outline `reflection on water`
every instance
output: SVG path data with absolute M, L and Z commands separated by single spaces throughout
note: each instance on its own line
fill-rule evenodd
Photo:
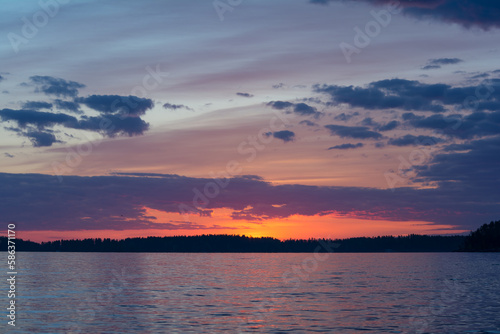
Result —
M 197 254 L 174 253 L 154 254 L 128 253 L 19 253 L 19 264 L 16 333 L 237 333 L 254 332 L 277 333 L 350 333 L 360 331 L 379 333 L 500 333 L 500 254 L 425 253 L 349 254 Z M 6 296 L 1 299 L 4 305 L 8 303 Z

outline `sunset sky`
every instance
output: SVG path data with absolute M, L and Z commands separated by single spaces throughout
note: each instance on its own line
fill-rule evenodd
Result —
M 32 0 L 26 1 L 2 1 L 0 58 L 0 223 L 16 223 L 19 238 L 41 241 L 65 238 L 117 238 L 156 235 L 238 234 L 292 238 L 427 234 L 462 234 L 500 217 L 500 2 L 491 0 L 285 0 L 124 1 Z

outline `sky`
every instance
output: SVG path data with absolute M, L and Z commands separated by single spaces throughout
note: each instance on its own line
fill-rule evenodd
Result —
M 216 0 L 126 1 L 30 0 L 0 2 L 0 224 L 15 223 L 19 238 L 44 241 L 66 238 L 119 238 L 156 235 L 238 234 L 281 238 L 342 238 L 362 236 L 421 234 L 464 234 L 500 217 L 500 2 L 491 0 L 275 0 Z

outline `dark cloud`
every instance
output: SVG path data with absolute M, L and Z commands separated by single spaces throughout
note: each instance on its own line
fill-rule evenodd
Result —
M 54 134 L 53 127 L 60 126 L 65 128 L 97 132 L 108 137 L 141 135 L 150 128 L 148 124 L 138 116 L 144 115 L 146 111 L 154 107 L 154 103 L 151 99 L 141 98 L 134 96 L 104 95 L 93 95 L 86 97 L 77 97 L 79 88 L 85 87 L 85 85 L 75 82 L 49 76 L 32 76 L 29 84 L 24 82 L 20 85 L 27 87 L 34 85 L 37 92 L 42 92 L 46 94 L 70 98 L 70 100 L 54 99 L 53 103 L 34 101 L 28 101 L 23 104 L 23 108 L 19 110 L 5 109 L 0 109 L 0 120 L 4 122 L 13 122 L 17 124 L 17 128 L 13 127 L 6 127 L 7 130 L 15 132 L 20 136 L 27 137 L 35 147 L 49 146 L 58 141 Z M 82 116 L 78 118 L 63 113 L 49 112 L 42 112 L 38 109 L 50 109 L 54 106 L 60 110 L 69 111 Z M 80 109 L 80 103 L 99 112 L 100 116 L 86 116 Z
M 35 126 L 40 129 L 47 127 L 53 126 L 58 124 L 66 126 L 71 127 L 70 125 L 75 124 L 78 122 L 75 117 L 64 114 L 57 113 L 43 112 L 31 110 L 22 110 L 2 109 L 0 112 L 0 118 L 4 121 L 13 121 L 17 123 L 20 128 L 25 128 L 29 125 Z
M 412 110 L 441 112 L 445 109 L 440 105 L 436 105 L 432 103 L 431 95 L 433 90 L 442 88 L 437 86 L 432 87 L 427 90 L 422 90 L 422 85 L 416 81 L 412 81 L 399 79 L 390 79 L 371 83 L 367 88 L 348 86 L 324 85 L 315 85 L 313 88 L 315 92 L 330 94 L 332 101 L 338 103 L 346 103 L 353 107 L 360 107 L 371 110 L 376 109 L 385 109 L 400 108 L 406 110 Z
M 308 120 L 304 120 L 300 122 L 299 123 L 299 124 L 309 126 L 318 126 L 318 124 Z
M 458 63 L 462 62 L 464 61 L 458 58 L 439 58 L 435 59 L 431 59 L 429 60 L 427 65 L 421 68 L 424 70 L 435 69 L 439 69 L 443 65 L 457 64 Z
M 284 83 L 279 83 L 274 85 L 273 84 L 272 88 L 277 89 L 283 88 L 284 87 Z
M 389 131 L 394 129 L 398 127 L 400 123 L 398 121 L 394 120 L 378 127 L 377 130 L 380 131 Z
M 405 121 L 416 119 L 419 119 L 425 117 L 423 116 L 419 116 L 413 113 L 403 113 L 401 116 L 401 118 Z
M 427 117 L 415 115 L 411 113 L 402 115 L 404 119 L 408 120 L 409 124 L 415 128 L 430 129 L 441 132 L 449 136 L 464 139 L 469 139 L 487 136 L 500 134 L 500 111 L 487 113 L 487 112 L 478 111 L 466 116 L 455 114 L 445 116 L 441 115 L 434 115 Z
M 100 176 L 92 177 L 64 176 L 62 182 L 55 176 L 35 174 L 0 174 L 0 213 L 0 223 L 17 222 L 22 230 L 101 230 L 156 229 L 164 227 L 147 215 L 144 207 L 167 212 L 178 213 L 193 212 L 203 215 L 217 208 L 228 208 L 236 215 L 261 218 L 263 223 L 271 224 L 273 218 L 285 218 L 294 215 L 323 215 L 334 212 L 352 217 L 398 221 L 424 221 L 443 224 L 449 224 L 473 230 L 483 222 L 498 218 L 499 188 L 492 185 L 498 185 L 499 155 L 493 154 L 490 165 L 480 165 L 481 160 L 453 158 L 453 162 L 466 163 L 454 171 L 452 162 L 444 161 L 438 163 L 448 166 L 453 173 L 447 176 L 446 171 L 437 168 L 421 172 L 423 178 L 439 180 L 443 178 L 459 180 L 453 189 L 438 188 L 432 189 L 399 188 L 395 190 L 354 187 L 330 187 L 295 185 L 273 185 L 258 179 L 232 178 L 227 186 L 213 199 L 203 195 L 205 185 L 215 182 L 212 178 L 200 179 L 172 175 L 158 176 Z M 475 168 L 481 181 L 490 184 L 488 191 L 457 191 L 457 186 L 468 184 L 469 172 Z M 491 143 L 482 153 L 498 153 L 499 145 Z M 479 175 L 482 170 L 495 174 Z M 495 179 L 486 179 L 494 175 Z
M 307 103 L 315 103 L 321 105 L 327 105 L 327 103 L 324 103 L 320 98 L 316 97 L 309 97 L 307 98 L 302 98 L 301 101 Z
M 198 184 L 189 179 L 177 176 L 166 176 L 162 179 L 143 177 L 124 177 L 82 178 L 70 176 L 65 176 L 64 182 L 59 182 L 57 177 L 27 174 L 20 178 L 12 174 L 0 174 L 0 179 L 7 182 L 0 192 L 0 197 L 9 194 L 20 201 L 17 210 L 24 207 L 28 202 L 32 202 L 33 215 L 22 213 L 15 214 L 13 210 L 9 210 L 10 221 L 26 221 L 25 230 L 78 230 L 82 228 L 86 228 L 99 230 L 109 228 L 116 230 L 145 228 L 158 229 L 202 229 L 215 227 L 201 225 L 184 221 L 164 223 L 157 222 L 146 214 L 140 205 L 146 205 L 155 208 L 161 208 L 170 212 L 179 212 L 178 206 L 175 202 L 174 188 L 178 189 L 181 198 L 185 198 L 187 203 L 192 204 L 187 200 L 191 195 L 187 187 Z M 156 196 L 148 196 L 142 188 L 140 180 L 144 180 L 150 185 L 153 192 L 160 190 L 168 192 L 165 196 L 165 200 L 159 201 L 152 199 Z M 30 182 L 30 186 L 20 184 L 22 188 L 16 188 L 16 183 L 24 178 L 26 182 Z M 153 201 L 149 203 L 140 199 L 141 204 L 132 196 L 139 196 Z M 209 212 L 211 210 L 200 210 L 200 214 Z M 0 204 L 1 211 L 5 208 L 5 204 Z M 90 196 L 82 195 L 86 192 L 90 192 Z M 114 200 L 107 196 L 116 196 Z M 42 199 L 44 192 L 47 197 Z M 122 198 L 122 204 L 117 199 Z
M 0 77 L 0 82 L 4 80 L 5 79 L 1 74 Z
M 404 14 L 424 20 L 431 19 L 441 21 L 448 23 L 455 23 L 463 26 L 467 28 L 476 27 L 486 30 L 500 27 L 500 2 L 493 0 L 401 0 L 397 2 L 393 0 L 356 0 L 357 2 L 362 1 L 371 4 L 384 7 L 397 3 L 398 7 L 402 8 Z M 331 2 L 340 2 L 346 0 L 310 0 L 311 3 L 318 4 L 327 4 Z
M 483 79 L 488 77 L 491 75 L 488 73 L 479 73 L 481 74 L 477 74 L 470 77 L 470 79 Z
M 272 102 L 268 102 L 267 105 L 272 107 L 273 108 L 278 110 L 282 110 L 293 106 L 294 104 L 290 102 L 284 101 L 270 101 Z
M 332 135 L 337 135 L 343 138 L 369 139 L 378 139 L 383 136 L 379 133 L 374 131 L 368 130 L 370 129 L 366 127 L 352 126 L 330 125 L 324 125 L 330 131 Z
M 337 149 L 343 150 L 350 149 L 359 148 L 365 146 L 361 143 L 354 144 L 350 143 L 346 143 L 344 144 L 338 145 L 328 148 L 328 150 Z
M 55 106 L 59 109 L 68 111 L 72 112 L 76 114 L 81 114 L 82 112 L 80 109 L 80 104 L 76 102 L 60 100 L 61 99 L 55 99 L 54 102 Z
M 364 118 L 361 122 L 362 125 L 367 126 L 378 126 L 379 124 L 372 119 L 374 118 L 369 117 L 365 117 L 367 118 Z
M 249 174 L 250 175 L 246 174 L 248 175 L 241 175 L 239 178 L 247 180 L 257 180 L 264 181 L 264 177 L 263 179 L 261 176 Z
M 254 96 L 254 95 L 248 93 L 244 93 L 238 92 L 235 94 L 242 97 L 245 97 L 250 98 Z
M 51 109 L 53 105 L 52 104 L 47 102 L 32 101 L 28 101 L 24 103 L 23 102 L 22 108 L 25 109 L 36 109 L 34 110 L 43 109 Z
M 412 126 L 418 128 L 423 128 L 437 130 L 443 130 L 455 126 L 461 122 L 461 116 L 459 115 L 450 116 L 434 115 L 428 117 L 416 115 L 412 113 L 407 113 L 403 115 L 403 119 L 409 120 Z
M 168 109 L 175 110 L 180 109 L 184 109 L 188 110 L 193 111 L 193 109 L 187 106 L 180 104 L 175 104 L 165 103 L 164 105 L 163 103 L 163 108 Z
M 113 115 L 105 115 L 107 116 L 90 117 L 84 116 L 78 123 L 70 127 L 77 129 L 99 132 L 108 137 L 125 136 L 134 136 L 143 135 L 149 128 L 149 124 L 140 118 L 138 117 L 124 117 Z
M 444 141 L 440 138 L 430 136 L 418 135 L 420 136 L 409 135 L 409 134 L 399 138 L 393 138 L 389 139 L 388 144 L 396 146 L 420 146 L 424 145 L 428 146 L 435 145 Z
M 47 131 L 47 128 L 59 125 L 67 128 L 99 132 L 105 136 L 112 137 L 123 135 L 133 136 L 142 134 L 149 129 L 149 124 L 138 117 L 123 117 L 115 115 L 110 115 L 93 117 L 83 116 L 80 120 L 72 116 L 60 113 L 41 112 L 32 110 L 20 110 L 2 109 L 0 112 L 0 119 L 3 121 L 14 121 L 22 130 L 31 127 L 38 129 L 38 131 L 22 131 L 18 133 L 27 137 L 33 142 L 34 146 L 51 146 L 49 144 L 56 142 L 55 137 Z M 16 128 L 8 128 L 13 132 Z
M 129 115 L 134 116 L 140 116 L 145 114 L 147 110 L 154 108 L 154 102 L 150 99 L 133 96 L 105 95 L 92 95 L 85 98 L 79 98 L 74 101 L 80 103 L 81 103 L 90 108 L 105 114 L 117 114 L 125 116 Z
M 495 136 L 487 139 L 475 140 L 471 142 L 462 144 L 453 144 L 444 149 L 443 153 L 435 156 L 429 165 L 420 167 L 418 171 L 417 181 L 421 180 L 429 182 L 437 182 L 440 188 L 452 191 L 461 191 L 473 201 L 479 196 L 484 198 L 484 207 L 489 204 L 497 203 L 497 210 L 497 214 L 500 214 L 500 208 L 498 204 L 500 200 L 500 189 L 498 186 L 500 183 L 500 154 L 500 136 Z M 476 210 L 482 210 L 480 205 Z
M 369 110 L 399 108 L 405 110 L 441 112 L 447 111 L 444 106 L 452 106 L 469 109 L 484 110 L 500 110 L 500 79 L 487 80 L 476 86 L 454 87 L 444 84 L 428 84 L 402 79 L 388 79 L 370 83 L 367 87 L 363 87 L 328 85 L 313 85 L 313 91 L 330 95 L 333 103 L 346 103 L 353 107 L 361 107 Z
M 445 65 L 456 64 L 462 62 L 463 62 L 463 60 L 458 58 L 439 58 L 435 59 L 431 59 L 427 62 L 431 65 Z
M 4 156 L 8 158 L 14 158 L 15 156 L 11 154 L 6 152 L 5 154 L 4 152 Z
M 275 138 L 283 140 L 284 142 L 288 142 L 293 141 L 295 137 L 295 133 L 291 131 L 287 130 L 282 130 L 284 131 L 273 132 L 272 135 Z
M 50 146 L 54 143 L 59 142 L 56 138 L 54 134 L 48 132 L 38 131 L 29 131 L 24 133 L 23 134 L 23 135 L 30 139 L 34 147 L 45 147 Z
M 71 81 L 66 81 L 66 80 L 49 76 L 32 76 L 30 78 L 31 84 L 34 84 L 36 88 L 34 92 L 42 92 L 47 95 L 52 95 L 66 97 L 76 97 L 78 94 L 78 89 L 86 87 L 86 86 L 77 82 Z
M 425 65 L 427 66 L 423 66 L 422 69 L 424 70 L 439 69 L 442 67 L 439 65 Z
M 12 127 L 5 127 L 5 129 L 16 133 L 18 136 L 28 138 L 31 142 L 34 147 L 40 147 L 51 146 L 53 143 L 60 142 L 55 136 L 52 130 L 48 129 L 43 129 L 43 127 L 39 127 L 37 128 L 30 125 L 22 128 L 23 129 Z
M 355 113 L 348 114 L 342 113 L 334 117 L 335 120 L 343 121 L 347 121 L 351 119 L 352 117 L 357 116 L 360 114 L 357 112 L 353 112 Z
M 304 103 L 297 103 L 299 104 L 295 104 L 293 111 L 298 114 L 301 115 L 306 116 L 311 115 L 317 117 L 321 115 L 322 114 L 318 112 L 316 108 L 308 105 Z
M 317 111 L 317 109 L 305 103 L 299 103 L 295 104 L 290 102 L 284 101 L 271 101 L 266 104 L 274 109 L 281 110 L 285 110 L 290 109 L 294 113 L 303 116 L 313 116 L 316 118 L 318 118 L 324 114 Z

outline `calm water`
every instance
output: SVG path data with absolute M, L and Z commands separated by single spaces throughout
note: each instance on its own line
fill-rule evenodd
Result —
M 18 253 L 19 264 L 17 310 L 16 333 L 239 333 L 252 332 L 277 333 L 351 333 L 356 332 L 393 333 L 500 333 L 500 254 L 420 253 L 346 254 L 283 254 L 196 254 L 174 253 L 160 254 L 116 253 Z M 4 317 L 0 330 L 7 328 Z M 3 305 L 7 305 L 6 296 L 1 296 Z

